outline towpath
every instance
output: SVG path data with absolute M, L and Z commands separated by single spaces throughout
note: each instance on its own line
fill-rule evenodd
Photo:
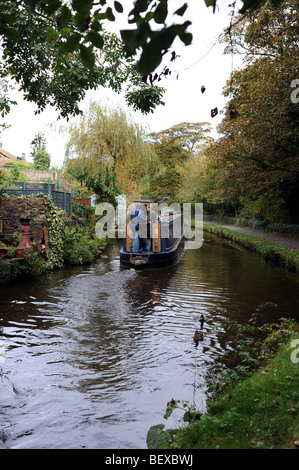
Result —
M 226 228 L 233 231 L 250 235 L 263 239 L 269 242 L 275 243 L 282 246 L 297 250 L 299 250 L 299 238 L 295 237 L 288 237 L 282 234 L 270 232 L 265 232 L 257 230 L 253 230 L 248 228 L 238 227 L 239 226 L 221 224 L 213 222 L 204 221 L 204 224 L 209 225 L 213 225 L 221 227 Z

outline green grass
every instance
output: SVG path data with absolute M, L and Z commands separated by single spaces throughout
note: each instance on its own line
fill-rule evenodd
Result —
M 204 225 L 203 229 L 207 232 L 212 233 L 218 236 L 228 239 L 256 252 L 267 258 L 279 263 L 299 273 L 299 254 L 298 250 L 287 248 L 275 243 L 265 241 L 254 236 L 233 231 L 222 227 L 211 225 Z
M 243 449 L 262 448 L 266 449 L 279 448 L 295 448 L 294 441 L 299 440 L 299 350 L 296 358 L 294 354 L 295 348 L 291 347 L 292 341 L 299 338 L 299 332 L 292 334 L 291 338 L 282 346 L 266 366 L 256 371 L 232 389 L 228 390 L 217 400 L 208 400 L 208 412 L 202 415 L 199 421 L 192 422 L 186 427 L 175 430 L 163 432 L 161 427 L 156 426 L 156 434 L 158 438 L 154 448 L 174 449 Z M 293 361 L 290 359 L 293 351 Z M 294 357 L 298 362 L 294 364 Z

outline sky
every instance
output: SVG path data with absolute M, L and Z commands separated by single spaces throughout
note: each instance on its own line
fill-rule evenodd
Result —
M 190 0 L 183 20 L 190 19 L 192 23 L 188 30 L 193 34 L 192 45 L 186 46 L 179 40 L 174 43 L 173 48 L 179 57 L 176 61 L 169 63 L 167 54 L 165 60 L 157 70 L 158 74 L 166 64 L 172 70 L 172 74 L 158 83 L 166 89 L 163 99 L 165 106 L 160 106 L 152 113 L 144 115 L 140 112 L 135 112 L 126 106 L 124 98 L 111 90 L 100 87 L 95 91 L 89 91 L 80 106 L 83 111 L 87 109 L 89 100 L 93 99 L 111 107 L 120 105 L 130 113 L 135 121 L 145 127 L 146 131 L 151 132 L 161 131 L 181 122 L 210 122 L 213 129 L 213 135 L 216 136 L 216 127 L 221 121 L 222 117 L 221 112 L 225 103 L 225 99 L 222 94 L 222 90 L 233 69 L 240 65 L 241 61 L 240 57 L 223 54 L 224 46 L 217 43 L 217 39 L 230 22 L 230 14 L 229 1 L 219 0 L 216 12 L 205 6 L 204 0 Z M 10 114 L 4 119 L 5 123 L 10 125 L 9 129 L 1 132 L 0 139 L 3 148 L 16 156 L 20 156 L 24 152 L 27 161 L 33 161 L 30 157 L 31 149 L 30 145 L 32 140 L 38 132 L 42 132 L 47 140 L 47 150 L 51 156 L 51 166 L 61 167 L 64 160 L 67 135 L 59 132 L 60 127 L 67 122 L 61 119 L 57 121 L 58 113 L 54 108 L 50 107 L 38 115 L 34 115 L 35 105 L 23 100 L 21 93 L 16 90 L 11 93 L 11 97 L 17 101 L 18 105 L 12 107 Z M 115 22 L 105 25 L 106 29 L 118 33 L 120 29 L 127 28 L 126 15 L 117 15 Z M 169 0 L 173 11 L 183 4 L 183 0 Z M 211 109 L 217 107 L 220 113 L 215 117 L 211 119 Z M 200 92 L 202 85 L 206 88 L 205 93 Z M 126 2 L 126 6 L 129 10 L 130 2 Z

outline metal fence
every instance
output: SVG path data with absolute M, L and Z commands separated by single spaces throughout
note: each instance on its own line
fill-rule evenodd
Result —
M 13 189 L 2 189 L 6 194 L 14 196 L 25 196 L 23 195 L 31 196 L 39 194 L 43 194 L 47 196 L 50 195 L 52 198 L 54 204 L 65 211 L 67 215 L 71 216 L 72 204 L 72 197 L 71 193 L 64 192 L 60 191 L 54 191 L 52 188 L 52 184 L 48 187 L 36 189 L 31 188 Z
M 71 216 L 72 208 L 72 197 L 71 193 L 64 192 L 58 191 L 52 191 L 51 194 L 54 204 L 58 207 L 64 210 L 65 210 L 67 215 Z

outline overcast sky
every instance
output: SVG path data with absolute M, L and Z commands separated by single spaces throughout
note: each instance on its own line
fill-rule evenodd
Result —
M 181 122 L 209 122 L 215 127 L 221 120 L 221 114 L 225 101 L 222 95 L 222 89 L 232 70 L 232 66 L 237 67 L 240 63 L 240 58 L 223 55 L 223 45 L 217 45 L 217 39 L 225 27 L 229 25 L 230 15 L 229 1 L 220 0 L 218 10 L 213 14 L 212 8 L 207 8 L 202 0 L 191 0 L 184 18 L 191 19 L 192 23 L 189 30 L 193 35 L 193 41 L 191 45 L 186 47 L 178 39 L 173 48 L 180 57 L 174 62 L 165 61 L 157 71 L 161 71 L 166 64 L 172 71 L 172 75 L 158 83 L 167 90 L 164 96 L 165 106 L 161 106 L 152 114 L 144 116 L 139 112 L 130 111 L 135 121 L 143 125 L 150 131 L 159 131 L 170 127 Z M 57 121 L 58 114 L 52 107 L 38 115 L 34 115 L 35 105 L 24 101 L 19 93 L 15 92 L 13 96 L 17 96 L 18 105 L 13 107 L 9 116 L 5 118 L 5 122 L 12 125 L 9 129 L 2 132 L 0 138 L 4 149 L 17 156 L 25 152 L 26 158 L 30 162 L 30 144 L 37 132 L 43 132 L 47 140 L 47 149 L 51 156 L 51 165 L 61 166 L 64 159 L 64 147 L 66 138 L 57 132 L 57 126 L 64 121 Z M 96 91 L 88 92 L 86 97 L 80 109 L 85 110 L 91 97 L 110 106 L 121 104 L 126 108 L 123 98 L 110 90 L 100 88 Z M 110 29 L 116 32 L 125 27 L 124 16 L 119 15 L 116 22 L 109 25 Z M 184 2 L 181 0 L 173 0 L 169 2 L 174 10 Z M 219 115 L 211 119 L 211 109 L 217 107 L 219 111 Z M 200 92 L 202 84 L 206 88 L 205 93 Z

